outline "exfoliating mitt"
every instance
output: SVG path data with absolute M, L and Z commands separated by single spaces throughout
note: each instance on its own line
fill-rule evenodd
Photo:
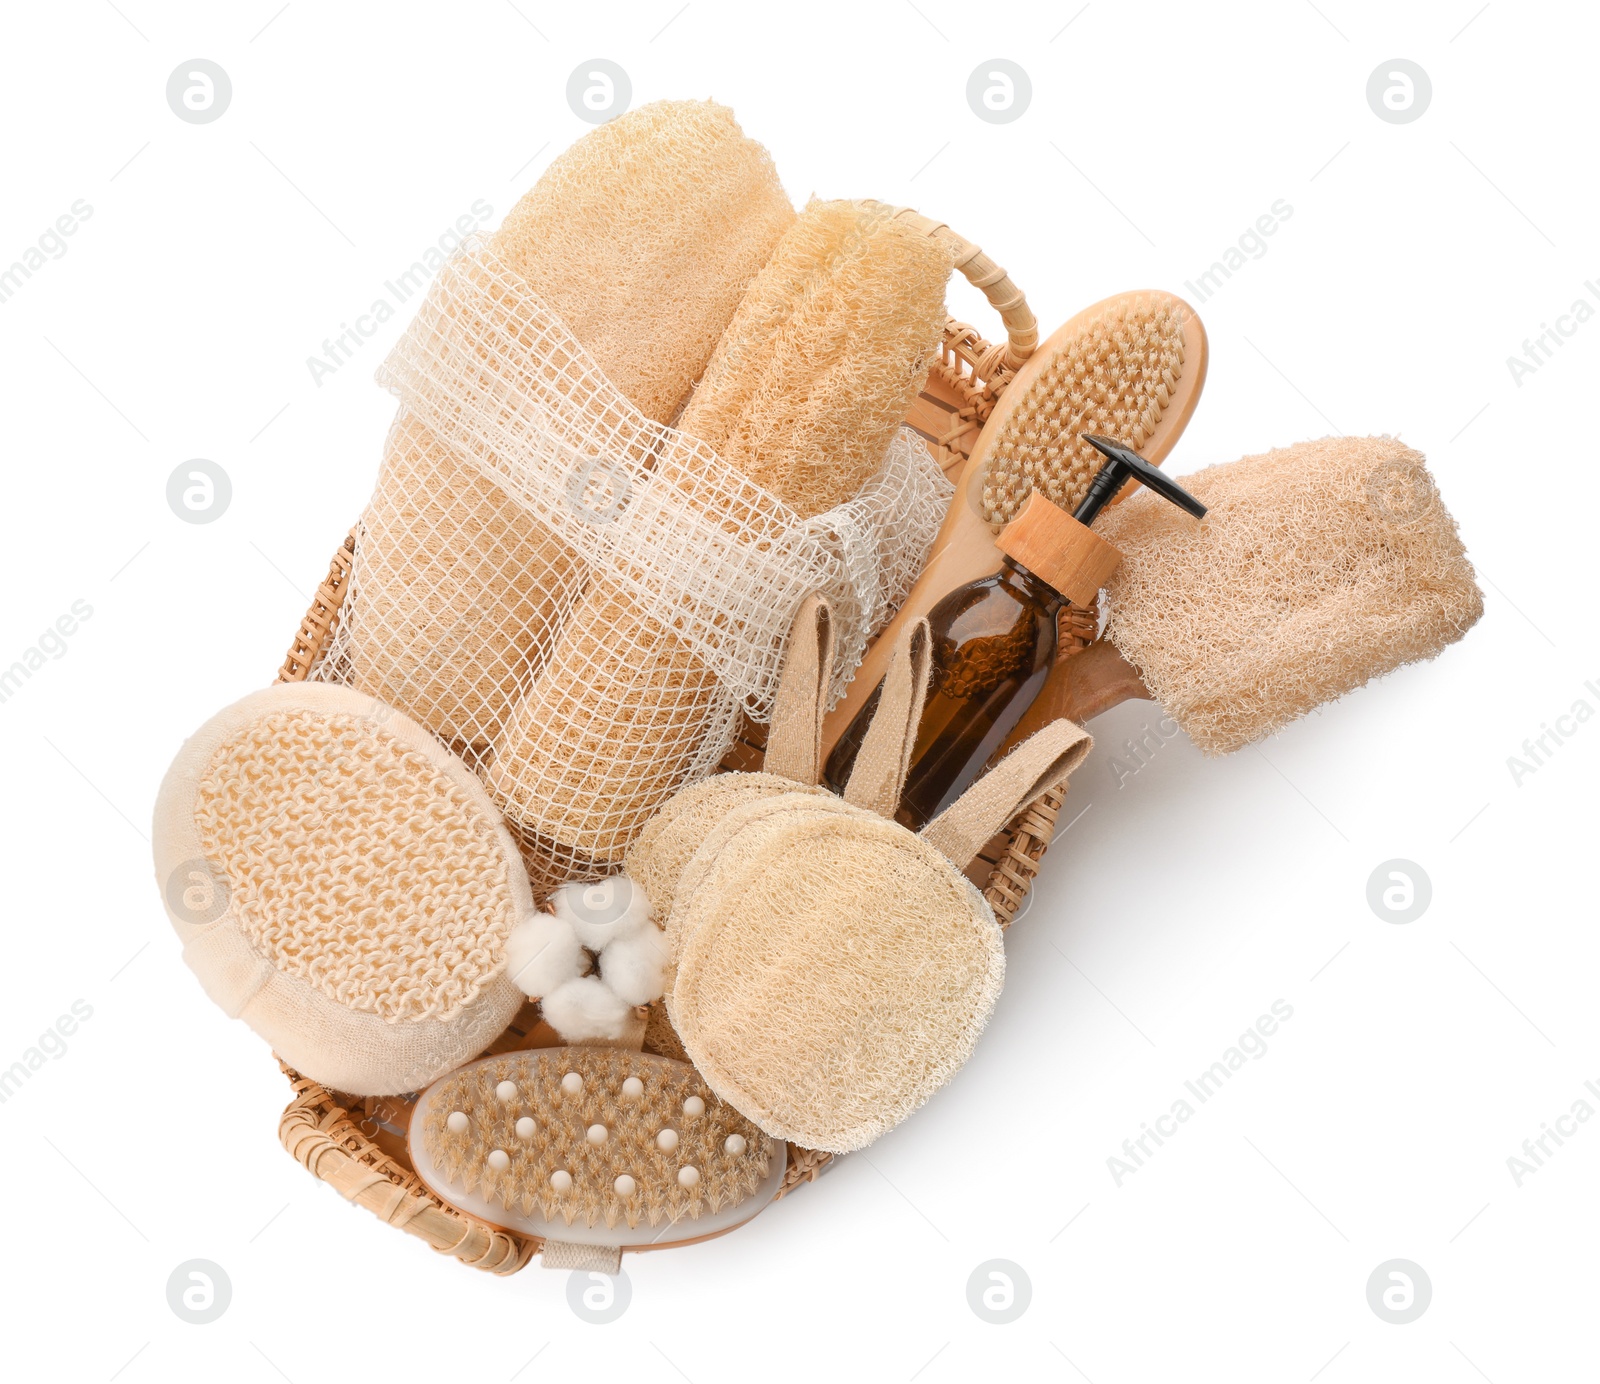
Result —
M 475 1056 L 503 1031 L 525 999 L 507 972 L 506 945 L 515 924 L 533 911 L 532 891 L 513 842 L 476 777 L 417 722 L 359 692 L 331 685 L 294 683 L 258 691 L 217 714 L 188 739 L 165 776 L 155 807 L 153 842 L 157 878 L 187 962 L 213 1000 L 261 1034 L 286 1063 L 327 1087 L 361 1096 L 412 1092 Z
M 1209 467 L 1179 479 L 1209 510 L 1199 522 L 1144 491 L 1103 513 L 1096 531 L 1123 554 L 1109 583 L 1107 636 L 1143 679 L 1144 685 L 1205 753 L 1219 756 L 1272 734 L 1295 718 L 1407 663 L 1432 657 L 1463 636 L 1482 614 L 1482 598 L 1459 534 L 1420 453 L 1387 437 L 1328 437 Z
M 640 108 L 598 127 L 558 157 L 491 238 L 490 252 L 525 292 L 557 315 L 615 387 L 652 420 L 669 421 L 699 376 L 748 285 L 795 217 L 766 149 L 742 134 L 729 109 L 706 101 L 663 101 Z M 561 621 L 582 592 L 587 572 L 571 546 L 522 507 L 480 467 L 403 412 L 389 436 L 377 485 L 362 522 L 350 596 L 349 645 L 353 685 L 409 712 L 466 754 L 481 755 L 500 732 L 516 697 L 551 650 Z M 476 362 L 482 347 L 456 322 L 460 358 Z M 488 359 L 479 368 L 512 379 L 524 361 Z

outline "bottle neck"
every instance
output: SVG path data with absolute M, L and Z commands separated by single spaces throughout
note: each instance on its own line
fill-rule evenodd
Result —
M 999 574 L 1006 583 L 1034 602 L 1045 607 L 1052 613 L 1057 611 L 1067 602 L 1061 594 L 1009 555 L 1002 554 L 1002 566 Z

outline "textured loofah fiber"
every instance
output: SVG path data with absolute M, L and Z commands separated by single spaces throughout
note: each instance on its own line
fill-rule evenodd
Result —
M 529 289 L 560 317 L 618 389 L 652 420 L 670 420 L 700 373 L 747 286 L 795 216 L 765 149 L 742 134 L 728 109 L 709 102 L 655 102 L 599 127 L 562 154 L 510 213 L 492 243 Z M 534 672 L 585 578 L 581 562 L 557 533 L 519 507 L 469 459 L 440 444 L 421 424 L 402 415 L 389 440 L 376 491 L 363 521 L 349 606 L 352 684 L 416 715 L 449 742 L 480 751 L 502 730 L 503 718 Z
M 707 442 L 722 458 L 805 517 L 822 512 L 853 496 L 878 468 L 940 345 L 951 259 L 944 244 L 889 218 L 889 208 L 847 201 L 811 202 L 784 237 L 738 307 L 680 421 L 681 429 Z
M 420 421 L 402 411 L 387 438 L 378 483 L 363 519 L 357 596 L 352 594 L 350 648 L 354 686 L 390 704 L 404 708 L 446 740 L 482 750 L 501 729 L 511 690 L 530 675 L 581 587 L 583 569 L 572 550 L 471 463 L 440 443 Z
M 164 779 L 156 810 L 154 841 L 158 873 L 188 962 L 215 1001 L 262 1033 L 286 1061 L 317 1081 L 358 1095 L 413 1091 L 478 1052 L 507 1025 L 524 997 L 505 975 L 506 942 L 517 920 L 532 911 L 532 892 L 514 846 L 476 778 L 417 723 L 353 690 L 288 683 L 253 695 L 218 714 L 189 740 Z M 188 878 L 212 904 L 201 911 L 173 883 Z
M 1145 492 L 1105 511 L 1096 530 L 1124 556 L 1109 585 L 1109 637 L 1143 676 L 1147 687 L 1206 754 L 1224 754 L 1271 734 L 1302 714 L 1408 662 L 1432 657 L 1464 634 L 1482 614 L 1482 599 L 1454 521 L 1441 501 L 1421 454 L 1391 439 L 1330 437 L 1206 468 L 1180 481 L 1210 508 L 1199 522 Z
M 1113 436 L 1138 450 L 1156 427 L 1183 370 L 1185 305 L 1169 296 L 1151 292 L 1107 310 L 1053 358 L 1006 419 L 982 482 L 982 510 L 990 524 L 1001 525 L 1016 517 L 1035 487 L 1067 513 L 1074 511 L 1105 458 L 1077 435 L 1086 432 Z
M 813 202 L 795 222 L 741 302 L 679 424 L 800 517 L 814 516 L 855 495 L 879 469 L 942 337 L 944 287 L 952 267 L 948 250 L 868 203 Z M 496 747 L 486 780 L 530 840 L 554 842 L 552 869 L 556 874 L 572 860 L 617 861 L 646 822 L 682 783 L 709 729 L 719 685 L 715 671 L 628 586 L 595 581 Z M 728 531 L 749 523 L 743 514 L 727 515 Z
M 683 870 L 713 825 L 733 809 L 749 802 L 786 793 L 804 792 L 827 794 L 826 787 L 805 787 L 789 779 L 769 773 L 722 773 L 685 788 L 670 799 L 642 830 L 627 852 L 624 863 L 627 875 L 645 892 L 655 919 L 669 920 Z
M 508 1210 L 586 1226 L 655 1226 L 698 1217 L 751 1198 L 768 1174 L 774 1147 L 761 1131 L 718 1098 L 689 1065 L 664 1058 L 597 1048 L 555 1048 L 510 1053 L 451 1074 L 430 1091 L 421 1136 L 436 1171 L 453 1186 L 482 1195 Z M 637 1184 L 631 1196 L 619 1194 L 614 1183 L 624 1173 Z M 567 1171 L 573 1182 L 564 1193 L 551 1184 L 556 1171 Z M 467 1128 L 453 1132 L 447 1123 L 455 1111 L 467 1116 Z M 526 1117 L 535 1121 L 531 1138 L 518 1135 L 516 1123 Z M 488 1159 L 496 1149 L 508 1155 L 508 1166 L 497 1170 Z M 661 1131 L 672 1130 L 678 1139 L 670 1150 L 659 1147 Z M 639 1095 L 626 1095 L 622 1084 L 632 1076 L 643 1085 Z M 581 1077 L 582 1088 L 574 1094 L 562 1085 L 569 1073 Z M 704 1103 L 702 1114 L 685 1113 L 684 1104 L 692 1097 Z M 733 1134 L 745 1140 L 743 1152 L 730 1152 L 726 1143 Z M 497 1087 L 509 1080 L 517 1091 L 503 1100 Z M 679 1173 L 692 1167 L 699 1176 L 686 1186 Z M 593 1142 L 588 1130 L 602 1125 L 605 1138 Z
M 668 935 L 677 947 L 677 973 L 666 1007 L 684 1047 L 709 1084 L 768 1133 L 816 1149 L 841 1152 L 864 1147 L 916 1109 L 966 1061 L 1001 990 L 1005 968 L 1000 930 L 982 897 L 940 852 L 894 823 L 833 797 L 802 793 L 757 799 L 733 810 L 714 827 L 683 873 Z
M 767 150 L 744 135 L 729 108 L 703 101 L 661 101 L 638 108 L 596 128 L 559 156 L 508 215 L 494 238 L 495 249 L 563 319 L 611 381 L 650 418 L 669 422 L 705 366 L 752 280 L 796 218 Z

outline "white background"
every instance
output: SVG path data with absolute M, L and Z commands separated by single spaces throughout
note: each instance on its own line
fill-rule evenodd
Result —
M 691 4 L 201 5 L 85 1 L 7 7 L 0 71 L 0 264 L 11 262 L 79 197 L 94 215 L 0 310 L 6 453 L 0 666 L 82 599 L 94 614 L 0 710 L 8 899 L 0 1067 L 81 999 L 94 1014 L 0 1111 L 6 1214 L 1 1358 L 9 1377 L 111 1380 L 388 1378 L 919 1379 L 1511 1381 L 1591 1377 L 1600 1121 L 1585 1125 L 1518 1187 L 1506 1160 L 1599 1083 L 1592 788 L 1600 725 L 1592 721 L 1518 787 L 1506 759 L 1600 680 L 1594 609 L 1594 322 L 1518 385 L 1506 358 L 1594 288 L 1596 19 L 1591 6 L 1278 0 L 1242 5 Z M 318 388 L 304 362 L 480 197 L 501 217 L 554 155 L 587 130 L 565 103 L 567 74 L 596 55 L 622 63 L 641 101 L 712 95 L 770 148 L 792 196 L 877 196 L 945 218 L 1008 266 L 1048 328 L 1109 292 L 1153 285 L 1181 292 L 1279 198 L 1294 209 L 1268 247 L 1201 307 L 1214 351 L 1203 404 L 1168 469 L 1178 472 L 1332 431 L 1397 434 L 1426 453 L 1485 585 L 1487 615 L 1463 643 L 1226 760 L 1206 761 L 1180 737 L 1118 789 L 1106 754 L 1158 713 L 1134 702 L 1103 718 L 1030 912 L 1009 937 L 1009 989 L 970 1066 L 915 1119 L 733 1235 L 690 1250 L 627 1258 L 632 1304 L 612 1326 L 579 1321 L 555 1272 L 491 1279 L 437 1255 L 322 1188 L 280 1150 L 274 1130 L 289 1092 L 261 1042 L 213 1009 L 182 965 L 151 876 L 147 817 L 158 780 L 185 733 L 272 674 L 320 576 L 370 488 L 391 403 L 370 378 L 403 315 Z M 1106 1162 L 1277 999 L 1294 1007 L 1268 1048 L 1119 1188 Z M 168 473 L 195 456 L 225 467 L 235 495 L 218 523 L 181 524 L 164 499 Z M 164 99 L 169 72 L 200 55 L 231 74 L 233 103 L 215 124 L 181 123 Z M 967 75 L 990 56 L 1025 66 L 1033 104 L 1014 124 L 983 124 L 965 103 Z M 1383 123 L 1366 104 L 1368 74 L 1398 55 L 1429 72 L 1433 103 L 1414 124 Z M 234 1299 L 214 1325 L 185 1323 L 166 1304 L 167 1275 L 193 1257 L 224 1267 Z M 966 1305 L 968 1274 L 993 1257 L 1023 1266 L 1032 1305 L 1010 1326 L 984 1323 Z M 1365 1297 L 1372 1269 L 1397 1256 L 1426 1269 L 1433 1302 L 1411 1325 L 1380 1321 Z M 1414 923 L 1385 923 L 1366 904 L 1368 875 L 1397 856 L 1426 870 L 1433 903 Z M 990 331 L 997 324 L 962 285 L 951 307 Z

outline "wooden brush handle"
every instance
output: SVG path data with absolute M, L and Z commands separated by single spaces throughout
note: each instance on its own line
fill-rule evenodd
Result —
M 1040 692 L 1002 747 L 1002 754 L 1054 720 L 1063 717 L 1079 725 L 1129 699 L 1152 699 L 1137 669 L 1127 662 L 1109 641 L 1102 639 L 1077 652 L 1061 654 Z

